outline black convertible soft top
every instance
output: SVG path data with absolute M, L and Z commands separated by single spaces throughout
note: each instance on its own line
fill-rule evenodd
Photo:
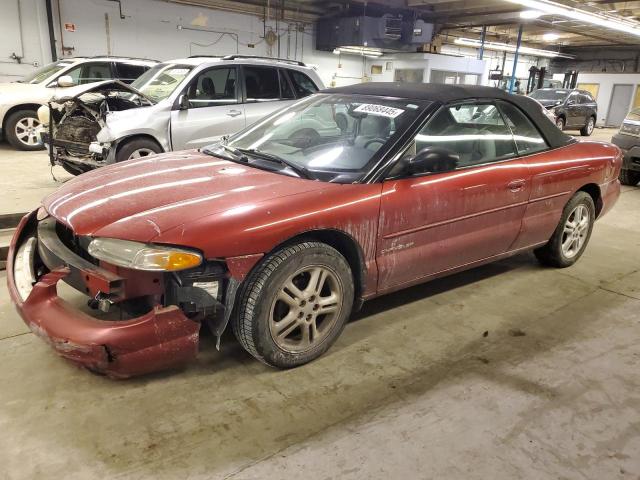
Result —
M 537 126 L 551 148 L 557 148 L 576 142 L 574 138 L 562 132 L 546 116 L 543 111 L 543 107 L 535 100 L 525 96 L 512 94 L 497 88 L 480 86 L 431 84 L 421 83 L 381 82 L 368 82 L 348 86 L 325 89 L 320 93 L 329 93 L 379 96 L 423 100 L 444 104 L 467 99 L 500 99 L 514 104 L 524 111 L 527 115 Z

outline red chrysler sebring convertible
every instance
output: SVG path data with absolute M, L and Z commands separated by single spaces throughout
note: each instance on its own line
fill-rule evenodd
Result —
M 264 363 L 281 368 L 298 366 L 319 357 L 338 338 L 351 312 L 367 299 L 531 249 L 544 265 L 570 267 L 584 252 L 595 221 L 612 207 L 620 193 L 621 150 L 609 144 L 592 142 L 578 143 L 555 127 L 535 100 L 481 87 L 370 83 L 328 90 L 308 97 L 201 151 L 174 152 L 125 162 L 79 176 L 45 199 L 41 208 L 24 217 L 13 239 L 8 264 L 10 294 L 26 324 L 61 355 L 89 369 L 115 377 L 136 375 L 185 363 L 197 354 L 200 329 L 205 323 L 219 339 L 229 323 L 244 349 Z M 56 293 L 60 280 L 86 294 L 91 308 L 121 312 L 117 320 L 98 319 L 74 308 Z

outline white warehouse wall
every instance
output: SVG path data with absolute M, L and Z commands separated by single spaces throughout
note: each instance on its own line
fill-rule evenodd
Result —
M 257 16 L 175 4 L 157 0 L 131 0 L 123 2 L 124 20 L 120 17 L 117 3 L 105 0 L 60 0 L 60 20 L 54 11 L 58 56 L 61 57 L 61 45 L 74 48 L 66 51 L 64 57 L 102 55 L 106 54 L 167 60 L 197 54 L 223 55 L 236 53 L 271 56 L 278 56 L 277 44 L 269 47 L 261 37 L 264 27 L 262 19 Z M 17 27 L 17 1 L 21 4 L 23 12 L 23 36 L 30 41 L 25 43 L 26 57 L 37 59 L 41 63 L 51 60 L 39 51 L 50 52 L 44 0 L 2 0 L 9 3 L 8 14 L 1 17 L 0 44 L 7 63 L 0 63 L 0 80 L 14 80 L 34 69 L 28 65 L 18 66 L 7 58 L 17 47 L 21 32 Z M 304 25 L 304 32 L 297 32 L 297 49 L 295 23 L 279 22 L 280 57 L 300 60 L 318 67 L 318 72 L 327 86 L 359 82 L 364 74 L 364 60 L 358 56 L 342 56 L 339 67 L 338 57 L 330 52 L 321 52 L 314 49 L 313 24 Z M 61 43 L 59 24 L 71 23 L 75 25 L 75 32 L 63 30 Z M 267 23 L 267 29 L 275 29 L 276 23 L 272 20 Z M 31 51 L 38 50 L 38 56 Z
M 46 16 L 46 9 L 44 0 L 2 0 L 1 4 L 2 12 L 0 16 L 0 80 L 16 80 L 33 71 L 35 66 L 40 66 L 50 62 L 51 58 Z M 10 58 L 12 54 L 23 57 L 20 64 Z

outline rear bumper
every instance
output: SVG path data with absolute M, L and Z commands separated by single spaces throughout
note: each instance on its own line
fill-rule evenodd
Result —
M 71 251 L 57 252 L 56 258 L 63 262 L 40 278 L 26 298 L 22 299 L 17 288 L 14 267 L 16 251 L 31 233 L 35 221 L 35 211 L 23 218 L 11 242 L 7 263 L 8 291 L 19 313 L 29 328 L 53 347 L 58 354 L 79 365 L 114 378 L 124 378 L 179 366 L 191 360 L 197 355 L 200 324 L 187 318 L 177 306 L 157 306 L 143 316 L 123 321 L 107 321 L 94 318 L 76 309 L 57 295 L 57 283 L 64 279 L 76 282 L 78 278 L 86 282 L 85 290 L 89 291 L 104 280 L 104 270 L 89 263 Z

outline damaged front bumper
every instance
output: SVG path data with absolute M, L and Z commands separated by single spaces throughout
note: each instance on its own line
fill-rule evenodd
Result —
M 60 355 L 85 368 L 117 378 L 124 378 L 183 365 L 194 358 L 198 351 L 200 323 L 190 319 L 176 306 L 155 306 L 148 312 L 136 318 L 119 321 L 101 320 L 88 315 L 74 308 L 57 294 L 57 282 L 63 280 L 90 295 L 105 294 L 116 300 L 126 288 L 126 279 L 89 262 L 53 239 L 38 238 L 38 253 L 50 271 L 40 277 L 31 290 L 21 294 L 17 286 L 31 283 L 28 278 L 21 278 L 34 269 L 16 267 L 16 254 L 22 245 L 33 237 L 37 225 L 36 212 L 32 213 L 23 218 L 11 242 L 7 264 L 9 293 L 20 315 L 31 330 L 50 344 Z
M 102 167 L 110 164 L 115 163 L 115 150 L 110 142 L 91 142 L 89 144 L 54 138 L 51 142 L 51 137 L 49 132 L 41 132 L 40 137 L 46 148 L 49 153 L 50 161 L 51 165 L 62 165 L 66 163 L 87 169 L 93 169 Z

